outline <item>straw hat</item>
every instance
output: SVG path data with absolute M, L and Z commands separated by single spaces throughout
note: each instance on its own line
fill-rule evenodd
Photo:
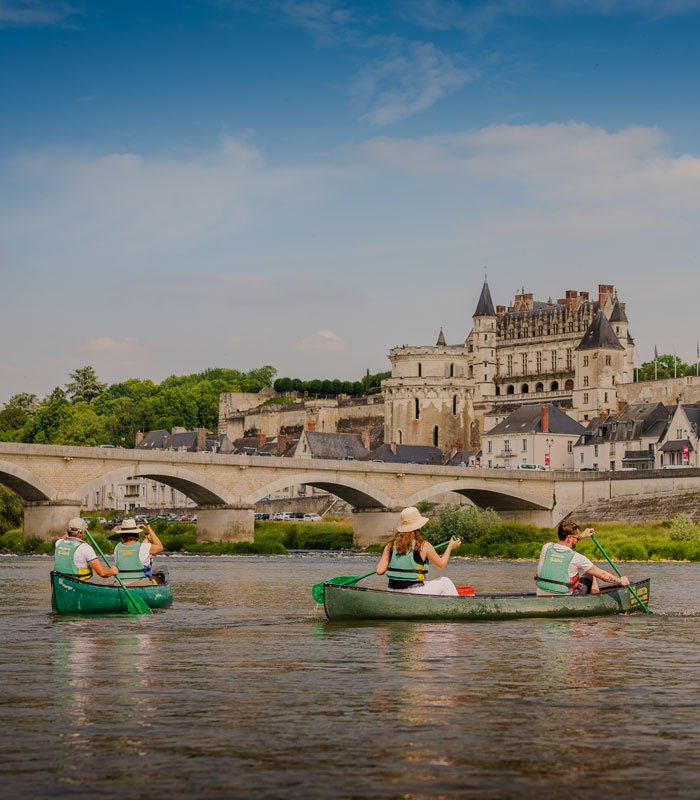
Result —
M 115 538 L 122 535 L 131 534 L 137 537 L 143 530 L 142 526 L 137 525 L 133 518 L 129 518 L 122 521 L 120 525 L 114 528 L 111 535 L 107 538 Z
M 419 529 L 429 522 L 429 519 L 421 515 L 417 508 L 413 507 L 407 507 L 401 511 L 400 520 L 396 530 L 399 532 L 411 532 Z

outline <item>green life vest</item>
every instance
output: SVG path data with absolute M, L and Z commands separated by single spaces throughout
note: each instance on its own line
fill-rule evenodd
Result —
M 119 571 L 119 577 L 125 580 L 130 580 L 141 579 L 150 573 L 150 564 L 146 567 L 142 564 L 139 557 L 140 543 L 136 542 L 122 543 L 117 544 L 114 551 L 115 557 L 115 564 Z
M 55 548 L 54 571 L 59 572 L 63 574 L 76 576 L 85 581 L 91 578 L 93 573 L 90 568 L 77 568 L 74 561 L 74 554 L 78 547 L 83 544 L 82 540 L 72 537 L 68 537 L 58 541 Z
M 578 581 L 578 577 L 571 578 L 568 573 L 568 567 L 574 555 L 573 551 L 568 548 L 564 550 L 556 549 L 554 543 L 549 543 L 546 547 L 545 554 L 542 565 L 535 579 L 539 589 L 558 594 L 569 594 Z
M 402 555 L 397 554 L 395 546 L 392 549 L 392 554 L 386 575 L 391 580 L 406 582 L 412 582 L 425 581 L 428 571 L 428 563 L 424 564 L 417 564 L 414 559 L 415 539 L 410 550 L 406 553 Z

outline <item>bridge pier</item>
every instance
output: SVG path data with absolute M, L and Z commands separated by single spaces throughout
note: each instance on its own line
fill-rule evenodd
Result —
M 197 533 L 199 541 L 228 541 L 232 542 L 247 541 L 252 542 L 254 538 L 254 507 L 222 505 L 218 506 L 201 506 L 197 507 Z
M 359 547 L 366 547 L 372 544 L 385 544 L 390 537 L 394 534 L 399 521 L 401 509 L 374 508 L 376 509 L 354 509 L 352 513 L 353 539 L 353 544 Z
M 32 501 L 24 503 L 24 519 L 23 530 L 25 536 L 35 535 L 46 541 L 50 541 L 65 533 L 67 525 L 70 519 L 80 516 L 81 508 L 80 503 L 74 500 L 59 500 L 55 501 Z

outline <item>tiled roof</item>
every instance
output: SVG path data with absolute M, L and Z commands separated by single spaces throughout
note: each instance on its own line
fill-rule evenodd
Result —
M 357 434 L 346 434 L 306 431 L 305 435 L 311 457 L 329 459 L 354 459 L 358 460 L 366 458 L 368 454 L 367 449 L 363 446 L 361 436 Z
M 170 434 L 166 429 L 160 429 L 148 432 L 140 443 L 136 445 L 136 449 L 165 449 L 169 446 Z
M 392 446 L 388 444 L 384 444 L 372 451 L 368 457 L 371 460 L 379 460 L 391 463 L 409 463 L 439 465 L 443 463 L 443 452 L 439 448 L 431 446 L 411 445 L 406 445 L 398 444 L 394 446 L 395 452 L 392 450 Z
M 492 316 L 496 316 L 495 310 L 488 285 L 485 280 L 483 285 L 476 309 L 473 316 L 475 317 Z
M 542 433 L 541 418 L 542 404 L 528 404 L 520 407 L 484 435 L 532 433 Z M 584 427 L 570 417 L 553 404 L 547 404 L 549 409 L 549 433 L 556 434 L 567 434 L 579 436 L 584 433 Z
M 598 311 L 595 315 L 576 350 L 606 349 L 623 350 L 625 349 L 615 334 L 606 316 L 602 311 Z
M 476 455 L 476 451 L 469 451 L 463 450 L 455 453 L 447 462 L 447 466 L 459 466 L 462 464 L 469 464 L 470 459 Z

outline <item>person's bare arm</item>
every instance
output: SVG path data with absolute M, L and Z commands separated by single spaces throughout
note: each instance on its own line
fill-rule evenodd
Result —
M 429 563 L 441 569 L 445 567 L 449 561 L 452 550 L 459 546 L 461 542 L 460 538 L 452 537 L 443 554 L 439 555 L 433 546 L 428 541 L 424 542 L 421 548 L 421 556 L 429 561 Z
M 628 576 L 621 576 L 621 577 L 605 571 L 593 565 L 586 573 L 600 580 L 620 586 L 628 586 L 630 582 Z
M 98 557 L 89 561 L 88 563 L 91 569 L 99 576 L 104 578 L 117 575 L 119 570 L 115 567 L 107 567 Z
M 389 542 L 385 547 L 376 568 L 376 574 L 381 575 L 385 574 L 388 568 L 390 560 L 391 547 Z
M 164 547 L 157 535 L 150 525 L 146 525 L 144 529 L 145 531 L 145 538 L 151 544 L 149 553 L 151 557 L 163 551 Z

